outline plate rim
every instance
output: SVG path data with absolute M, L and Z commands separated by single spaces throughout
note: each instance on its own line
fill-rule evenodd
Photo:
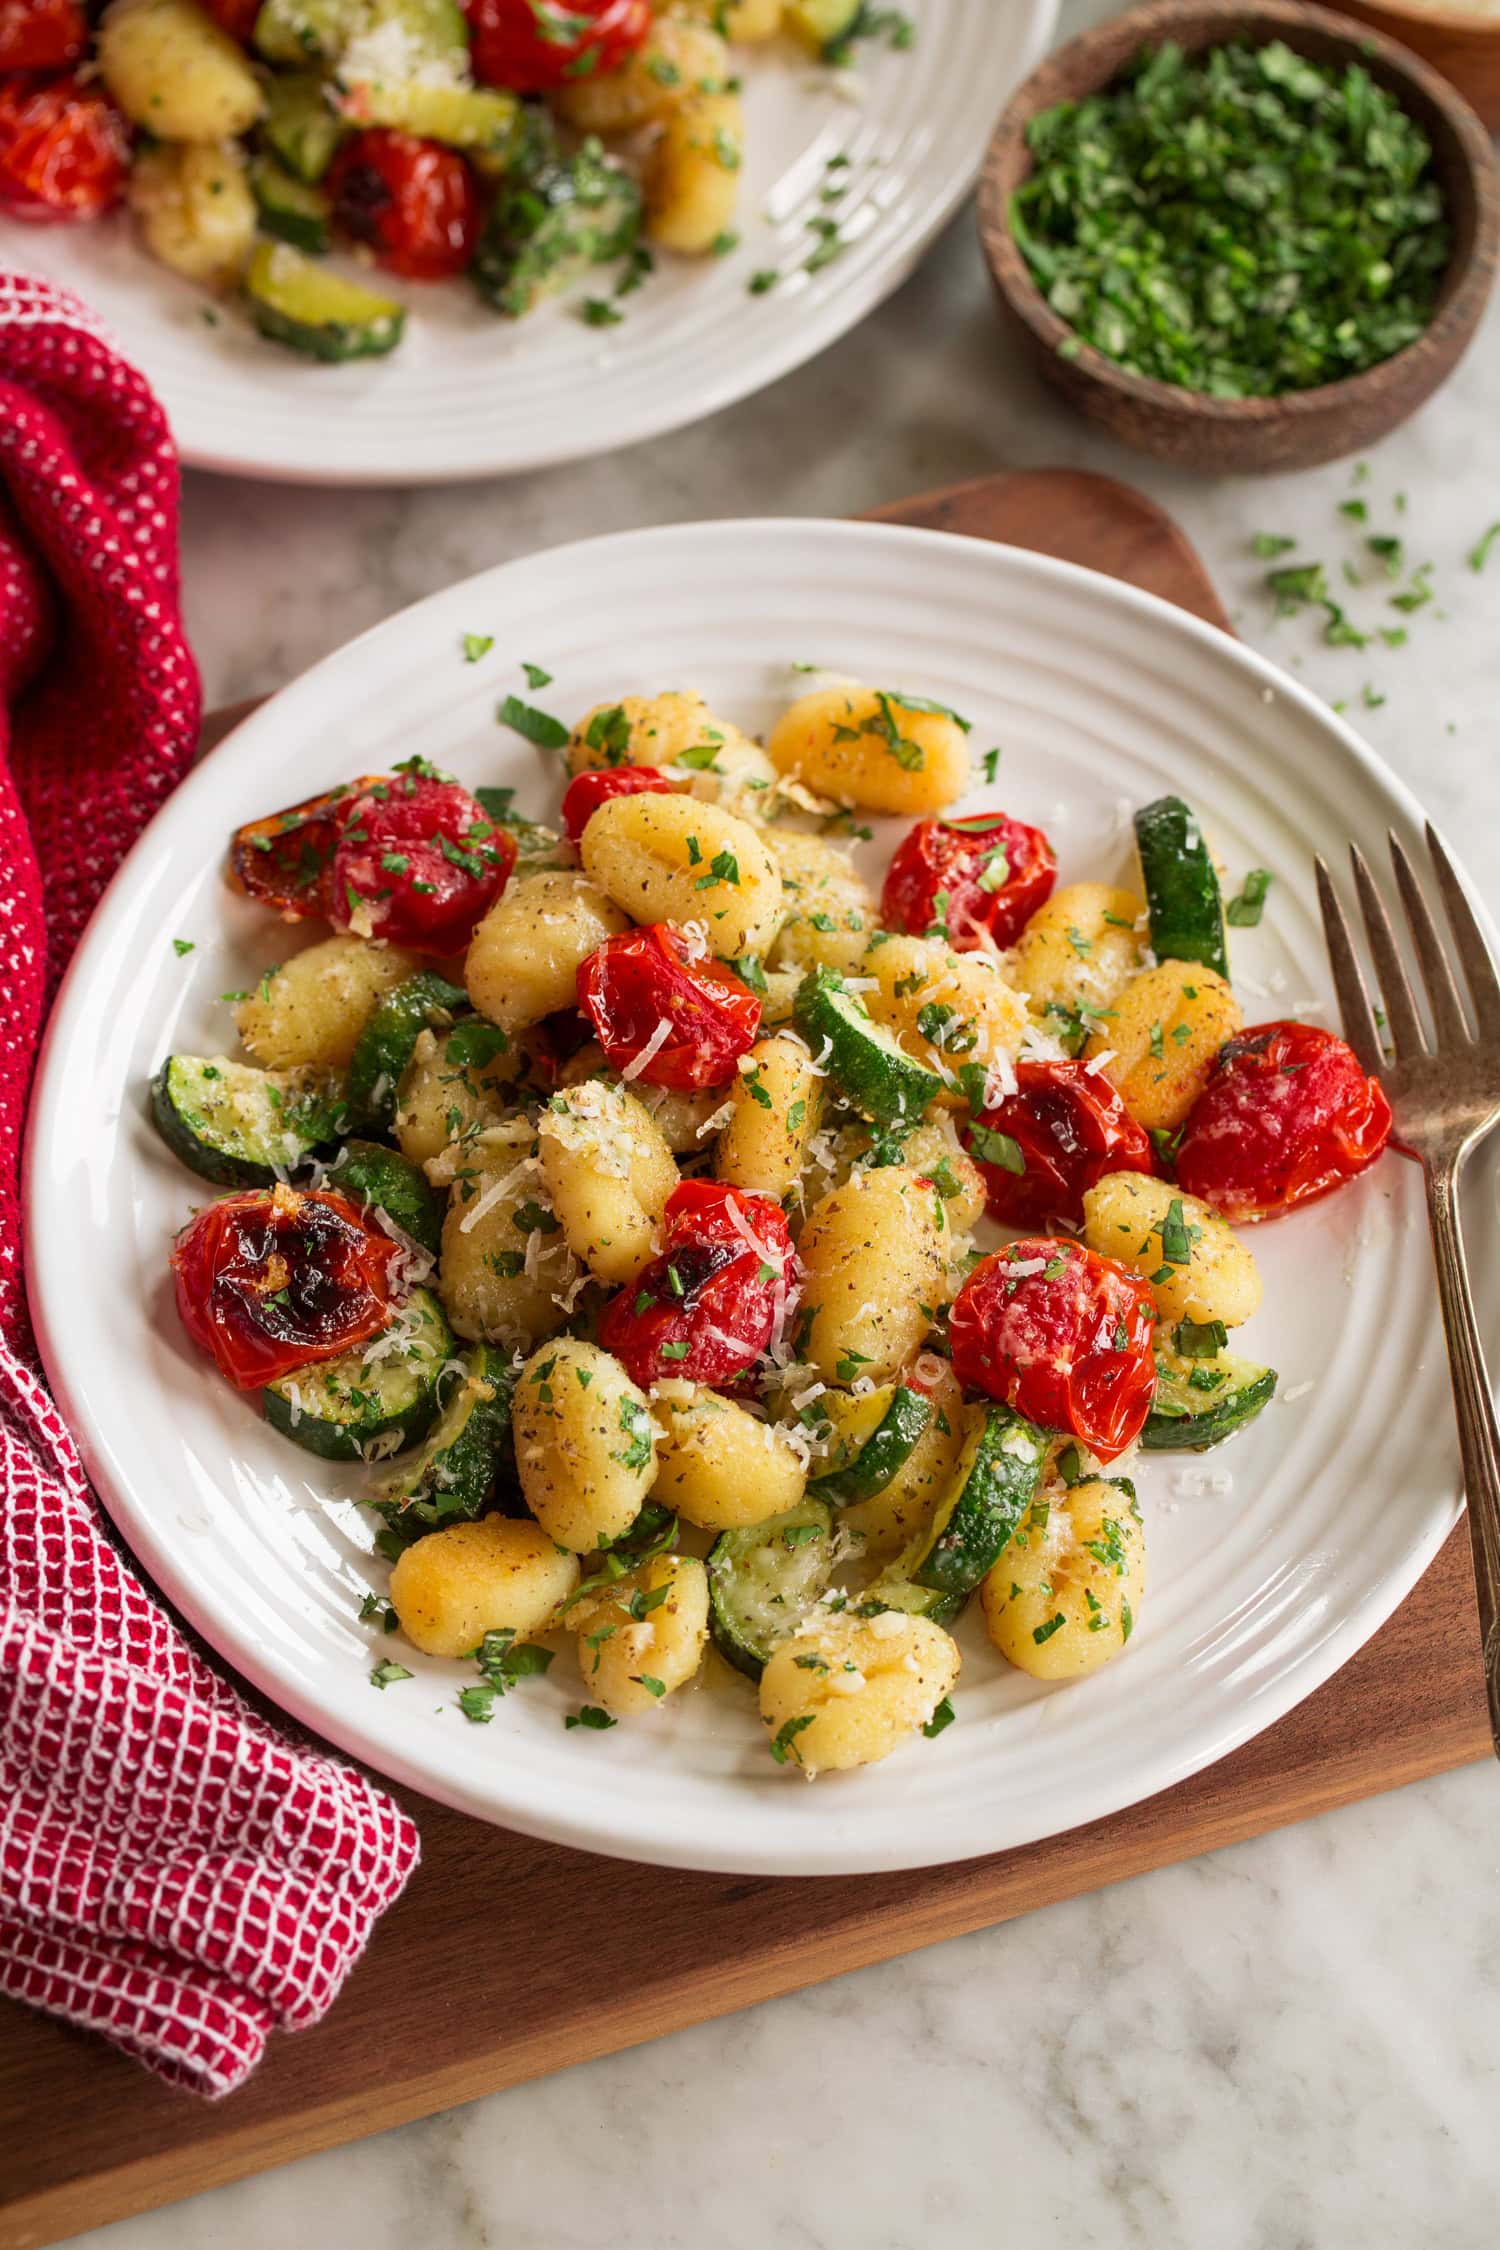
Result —
M 956 1864 L 1027 1845 L 1115 1815 L 1204 1770 L 1278 1722 L 1330 1679 L 1397 1610 L 1451 1533 L 1463 1512 L 1461 1481 L 1450 1514 L 1414 1538 L 1397 1564 L 1285 1671 L 1216 1730 L 1210 1747 L 1168 1747 L 1146 1760 L 1147 1774 L 1104 1789 L 1078 1820 L 1029 1822 L 1003 1844 L 933 1852 L 915 1840 L 862 1851 L 853 1863 L 829 1840 L 746 1854 L 696 1841 L 690 1853 L 653 1839 L 646 1820 L 624 1821 L 608 1837 L 561 1806 L 497 1810 L 496 1801 L 409 1758 L 369 1719 L 324 1709 L 208 1601 L 199 1602 L 165 1532 L 112 1472 L 110 1435 L 94 1414 L 85 1381 L 75 1384 L 50 1314 L 67 1278 L 50 1278 L 41 1242 L 42 1168 L 33 1159 L 52 1117 L 52 1055 L 64 1045 L 71 1018 L 83 1005 L 85 956 L 97 932 L 129 894 L 137 861 L 148 855 L 156 826 L 184 790 L 195 791 L 233 744 L 278 722 L 285 702 L 325 675 L 332 679 L 377 637 L 409 633 L 424 613 L 542 563 L 556 564 L 579 552 L 769 533 L 782 540 L 805 533 L 905 547 L 914 555 L 965 546 L 980 570 L 992 553 L 1065 589 L 1081 585 L 1227 659 L 1260 688 L 1297 703 L 1408 821 L 1427 818 L 1418 797 L 1351 725 L 1311 690 L 1232 634 L 1122 579 L 1006 542 L 866 519 L 723 517 L 574 539 L 499 563 L 428 594 L 345 642 L 271 695 L 204 755 L 153 816 L 103 892 L 60 983 L 38 1057 L 21 1158 L 25 1285 L 43 1369 L 101 1503 L 136 1563 L 213 1652 L 297 1724 L 420 1795 L 515 1832 L 597 1855 L 701 1871 L 777 1876 L 879 1873 Z M 1459 856 L 1455 862 L 1490 943 L 1500 947 L 1495 922 Z

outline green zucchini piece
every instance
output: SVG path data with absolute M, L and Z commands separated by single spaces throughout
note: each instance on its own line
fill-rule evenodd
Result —
M 819 54 L 847 39 L 864 10 L 864 0 L 788 0 L 785 12 L 786 26 Z
M 448 1029 L 458 1011 L 470 1008 L 466 992 L 430 970 L 419 970 L 377 1002 L 361 1029 L 349 1064 L 348 1082 L 351 1114 L 363 1125 L 388 1129 L 395 1116 L 397 1090 L 423 1029 Z
M 883 1610 L 897 1610 L 906 1614 L 923 1616 L 945 1627 L 956 1618 L 964 1606 L 967 1597 L 917 1585 L 893 1575 L 878 1581 L 869 1588 L 856 1607 L 855 1614 L 868 1617 L 878 1614 Z
M 266 82 L 266 108 L 258 130 L 264 147 L 296 178 L 311 186 L 317 185 L 325 175 L 345 128 L 329 102 L 326 80 L 314 72 L 273 73 Z
M 852 1105 L 871 1121 L 885 1127 L 916 1124 L 943 1088 L 941 1079 L 905 1051 L 892 1033 L 873 1019 L 859 994 L 847 990 L 844 979 L 834 971 L 820 966 L 807 974 L 798 990 L 794 1011 L 794 1025 Z
M 516 148 L 521 131 L 521 104 L 513 93 L 472 87 L 432 85 L 414 81 L 391 85 L 376 83 L 360 87 L 360 125 L 395 128 L 475 154 L 504 159 Z
M 932 1403 L 925 1395 L 902 1384 L 882 1386 L 859 1398 L 828 1394 L 818 1403 L 831 1432 L 830 1467 L 809 1484 L 809 1492 L 837 1507 L 869 1500 L 884 1490 L 910 1455 L 931 1419 Z
M 900 1563 L 892 1577 L 961 1601 L 976 1589 L 1002 1553 L 1039 1487 L 1048 1449 L 1047 1435 L 1008 1406 L 993 1403 L 978 1411 L 950 1485 L 931 1522 Z
M 374 1141 L 355 1139 L 346 1143 L 327 1174 L 327 1184 L 364 1206 L 377 1208 L 435 1259 L 439 1251 L 447 1196 L 432 1186 L 420 1168 L 398 1152 Z
M 305 63 L 310 59 L 339 60 L 354 39 L 389 22 L 402 27 L 408 75 L 415 75 L 422 63 L 458 57 L 466 68 L 469 55 L 467 28 L 458 0 L 263 0 L 254 24 L 253 42 L 260 55 L 274 63 Z
M 289 244 L 262 242 L 253 251 L 244 285 L 254 323 L 262 335 L 321 361 L 338 362 L 390 353 L 402 337 L 406 315 L 403 305 L 314 265 Z
M 328 198 L 320 190 L 296 178 L 274 158 L 263 153 L 253 159 L 248 172 L 262 231 L 310 255 L 322 255 L 328 250 L 330 239 Z
M 1159 960 L 1194 960 L 1228 977 L 1228 960 L 1222 900 L 1217 874 L 1196 817 L 1182 799 L 1168 795 L 1138 810 L 1134 823 L 1148 910 L 1151 945 Z
M 348 1107 L 341 1084 L 327 1074 L 311 1070 L 265 1071 L 226 1059 L 169 1055 L 151 1085 L 152 1120 L 166 1145 L 195 1173 L 218 1186 L 243 1188 L 267 1188 L 302 1163 L 314 1149 L 336 1138 L 347 1123 Z
M 445 1385 L 442 1412 L 418 1455 L 382 1477 L 374 1504 L 388 1527 L 379 1542 L 384 1552 L 395 1552 L 431 1531 L 454 1522 L 477 1519 L 496 1503 L 496 1485 L 511 1482 L 514 1470 L 510 1428 L 515 1372 L 509 1356 L 483 1343 L 464 1353 L 459 1374 Z
M 1261 1412 L 1275 1394 L 1278 1378 L 1273 1370 L 1221 1349 L 1205 1355 L 1201 1350 L 1185 1353 L 1179 1348 L 1180 1330 L 1169 1345 L 1159 1345 L 1156 1352 L 1157 1386 L 1151 1410 L 1141 1436 L 1144 1451 L 1204 1450 L 1220 1443 L 1243 1428 Z
M 633 246 L 640 228 L 642 202 L 639 184 L 591 137 L 570 154 L 560 153 L 547 128 L 529 125 L 525 143 L 502 182 L 484 228 L 469 274 L 480 296 L 497 314 L 518 318 L 594 264 L 622 256 Z
M 710 1629 L 714 1644 L 729 1663 L 752 1679 L 758 1679 L 774 1647 L 797 1630 L 807 1609 L 825 1590 L 831 1570 L 831 1515 L 826 1503 L 808 1495 L 794 1507 L 760 1524 L 721 1533 L 709 1553 Z
M 408 1297 L 386 1339 L 392 1344 L 383 1357 L 368 1358 L 369 1345 L 279 1379 L 262 1393 L 266 1422 L 309 1452 L 333 1460 L 382 1459 L 415 1442 L 429 1427 L 437 1414 L 441 1374 L 455 1347 L 442 1307 L 428 1289 L 417 1289 Z

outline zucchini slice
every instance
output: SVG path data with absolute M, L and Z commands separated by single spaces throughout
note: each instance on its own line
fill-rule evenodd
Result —
M 367 1358 L 371 1345 L 300 1370 L 275 1382 L 262 1393 L 266 1422 L 306 1450 L 328 1460 L 382 1459 L 421 1438 L 437 1414 L 441 1373 L 454 1349 L 452 1334 L 436 1297 L 420 1288 L 409 1295 L 392 1329 L 385 1332 L 390 1344 L 383 1357 Z
M 831 1567 L 831 1515 L 826 1503 L 808 1495 L 792 1509 L 756 1525 L 721 1533 L 708 1556 L 711 1635 L 716 1646 L 729 1663 L 752 1679 L 758 1679 L 775 1645 L 796 1631 L 808 1606 L 819 1597 L 828 1583 Z
M 248 171 L 261 228 L 265 233 L 313 256 L 327 252 L 330 240 L 328 199 L 321 190 L 298 179 L 269 154 L 255 156 Z
M 520 101 L 513 93 L 472 87 L 406 81 L 398 84 L 373 83 L 359 86 L 359 124 L 398 129 L 476 155 L 504 160 L 515 147 L 522 130 Z
M 838 1507 L 872 1499 L 885 1489 L 908 1458 L 931 1419 L 932 1403 L 925 1395 L 903 1384 L 881 1386 L 862 1397 L 828 1394 L 819 1403 L 830 1430 L 830 1466 L 808 1486 L 811 1494 Z
M 421 1169 L 400 1153 L 375 1142 L 355 1138 L 345 1144 L 328 1173 L 327 1183 L 362 1205 L 378 1209 L 434 1258 L 438 1255 L 447 1196 L 431 1186 Z
M 448 1392 L 440 1417 L 415 1460 L 398 1466 L 382 1479 L 375 1504 L 388 1526 L 378 1543 L 389 1554 L 452 1522 L 477 1519 L 492 1505 L 496 1484 L 513 1467 L 510 1422 L 515 1373 L 509 1356 L 483 1343 L 463 1354 L 460 1377 Z
M 1006 1405 L 991 1404 L 978 1410 L 950 1485 L 926 1530 L 902 1559 L 892 1577 L 959 1603 L 976 1589 L 1001 1554 L 1037 1493 L 1048 1451 L 1048 1436 Z
M 169 1055 L 151 1085 L 152 1120 L 166 1145 L 194 1172 L 217 1186 L 267 1188 L 302 1163 L 313 1149 L 337 1137 L 347 1120 L 347 1103 L 337 1080 L 314 1070 L 265 1071 L 226 1059 Z
M 1197 961 L 1228 977 L 1228 961 L 1221 891 L 1213 862 L 1195 815 L 1182 799 L 1168 795 L 1138 810 L 1134 823 L 1148 910 L 1151 945 L 1158 958 Z
M 819 55 L 847 39 L 864 11 L 864 0 L 788 0 L 785 15 L 788 27 Z
M 466 23 L 456 0 L 263 0 L 254 22 L 253 43 L 260 54 L 271 62 L 305 64 L 311 58 L 338 59 L 355 37 L 386 23 L 397 23 L 404 34 L 410 73 L 415 76 L 422 63 L 456 57 L 466 64 L 469 50 Z
M 244 285 L 254 323 L 262 336 L 330 364 L 389 353 L 401 339 L 407 312 L 401 304 L 314 265 L 288 243 L 261 242 L 252 254 Z
M 348 1077 L 350 1111 L 366 1127 L 389 1128 L 395 1116 L 397 1090 L 423 1029 L 450 1027 L 457 1012 L 470 1008 L 466 992 L 431 970 L 419 970 L 379 1000 L 361 1028 L 350 1062 Z
M 918 1122 L 943 1087 L 941 1079 L 908 1054 L 888 1029 L 874 1021 L 859 994 L 849 991 L 838 973 L 822 966 L 809 972 L 798 990 L 794 1011 L 795 1026 L 853 1106 L 874 1123 L 887 1127 Z
M 258 131 L 265 148 L 298 180 L 315 187 L 325 175 L 345 128 L 330 105 L 325 81 L 315 72 L 272 73 L 265 84 L 266 108 Z
M 1157 1386 L 1151 1410 L 1141 1436 L 1144 1451 L 1204 1450 L 1224 1441 L 1251 1422 L 1273 1398 L 1279 1380 L 1275 1371 L 1219 1348 L 1203 1352 L 1201 1344 L 1214 1338 L 1186 1322 L 1175 1332 L 1171 1345 L 1159 1345 L 1156 1352 Z M 1183 1342 L 1199 1347 L 1187 1352 L 1180 1348 Z
M 589 266 L 625 255 L 639 233 L 642 203 L 639 184 L 591 138 L 569 154 L 561 153 L 550 126 L 528 116 L 524 145 L 506 174 L 486 222 L 469 274 L 480 296 L 496 313 L 515 318 L 567 285 Z

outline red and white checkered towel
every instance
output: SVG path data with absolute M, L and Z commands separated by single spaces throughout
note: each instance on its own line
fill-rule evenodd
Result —
M 0 1991 L 102 2032 L 170 2080 L 211 2096 L 231 2091 L 252 2069 L 273 2026 L 298 2029 L 319 2019 L 417 1860 L 417 1836 L 407 1817 L 360 1773 L 275 1734 L 205 1662 L 137 1581 L 107 1537 L 72 1441 L 36 1370 L 22 1292 L 18 1170 L 25 1105 L 46 1007 L 95 902 L 126 849 L 187 767 L 197 738 L 200 687 L 178 614 L 176 543 L 178 472 L 164 416 L 141 377 L 120 358 L 76 299 L 35 280 L 0 272 Z

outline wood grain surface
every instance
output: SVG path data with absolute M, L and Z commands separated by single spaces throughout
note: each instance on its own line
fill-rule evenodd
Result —
M 1489 1748 L 1467 1541 L 1461 1526 L 1399 1613 L 1340 1673 L 1286 1719 L 1214 1767 L 1124 1813 L 1029 1848 L 936 1870 L 849 1879 L 788 1880 L 689 1874 L 602 1860 L 493 1829 L 399 1791 L 423 1830 L 424 1863 L 322 2027 L 277 2039 L 247 2088 L 216 2106 L 170 2091 L 100 2042 L 21 2009 L 0 2004 L 0 2250 L 25 2250 L 576 2063 L 1486 1756 Z M 1192 549 L 1162 513 L 1124 485 L 1061 470 L 988 479 L 875 512 L 885 518 L 1006 541 L 1077 560 L 1155 591 L 1221 626 L 1226 619 Z M 632 1971 L 605 2012 L 579 1963 L 617 1950 L 621 1927 L 632 1931 Z M 390 2036 L 419 2002 L 430 2031 L 418 2047 Z

